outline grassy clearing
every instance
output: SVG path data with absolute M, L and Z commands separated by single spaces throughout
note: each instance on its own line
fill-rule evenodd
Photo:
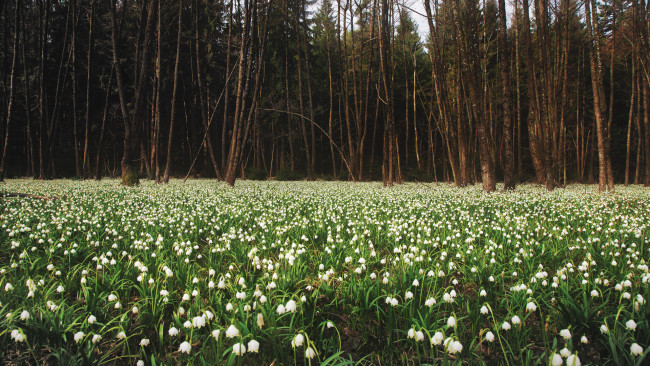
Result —
M 447 185 L 408 184 L 386 190 L 374 183 L 353 184 L 330 182 L 238 182 L 234 190 L 214 181 L 173 182 L 163 187 L 146 182 L 135 188 L 120 187 L 117 181 L 96 182 L 9 180 L 2 189 L 59 197 L 54 201 L 10 197 L 0 200 L 0 357 L 3 363 L 128 364 L 370 364 L 638 365 L 647 364 L 650 341 L 649 269 L 650 247 L 650 190 L 618 187 L 616 195 L 597 195 L 593 186 L 573 186 L 548 193 L 539 187 L 521 186 L 514 193 L 485 195 L 476 187 L 457 189 Z

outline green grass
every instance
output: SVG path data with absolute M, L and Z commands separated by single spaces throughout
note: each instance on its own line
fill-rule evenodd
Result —
M 19 198 L 0 199 L 0 362 L 12 364 L 147 364 L 156 365 L 195 364 L 358 365 L 380 364 L 515 365 L 551 365 L 554 354 L 562 354 L 563 365 L 577 356 L 582 365 L 644 365 L 650 348 L 650 285 L 650 189 L 617 187 L 617 195 L 597 194 L 594 186 L 574 186 L 549 192 L 527 184 L 510 193 L 483 194 L 478 186 L 458 189 L 448 185 L 412 184 L 386 189 L 375 183 L 305 182 L 238 182 L 234 189 L 215 181 L 203 180 L 157 185 L 144 181 L 137 187 L 121 187 L 115 179 L 100 182 L 9 180 L 0 189 L 58 197 L 53 201 Z M 232 349 L 235 344 L 243 344 L 247 351 L 239 356 Z M 303 335 L 302 345 L 291 346 L 297 334 Z

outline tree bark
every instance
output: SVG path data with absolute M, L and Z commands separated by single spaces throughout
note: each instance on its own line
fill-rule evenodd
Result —
M 505 158 L 504 165 L 504 190 L 512 190 L 515 188 L 514 173 L 514 154 L 512 132 L 512 122 L 510 106 L 510 97 L 511 93 L 510 86 L 509 53 L 508 48 L 506 15 L 505 4 L 505 0 L 499 0 L 499 20 L 500 24 L 499 35 L 499 42 L 501 59 L 500 62 L 502 90 L 502 100 L 504 119 L 503 131 L 504 135 L 504 154 Z

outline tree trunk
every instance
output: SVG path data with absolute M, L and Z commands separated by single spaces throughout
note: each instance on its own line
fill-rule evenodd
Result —
M 87 178 L 90 174 L 89 142 L 90 128 L 90 122 L 91 92 L 92 58 L 94 43 L 93 32 L 94 8 L 95 2 L 92 0 L 90 2 L 89 26 L 88 35 L 87 68 L 86 87 L 86 109 L 85 118 L 84 139 L 84 143 L 82 165 L 83 175 Z
M 6 120 L 4 134 L 4 138 L 2 144 L 2 152 L 0 158 L 0 181 L 4 181 L 6 173 L 5 166 L 8 145 L 10 130 L 10 125 L 12 116 L 12 112 L 15 90 L 15 74 L 18 49 L 19 29 L 19 23 L 18 10 L 22 4 L 20 0 L 15 4 L 14 15 L 14 26 L 13 49 L 11 67 L 9 85 L 9 94 L 8 99 Z
M 507 37 L 507 26 L 506 19 L 505 0 L 499 0 L 499 20 L 500 24 L 499 35 L 499 43 L 501 58 L 500 62 L 502 90 L 502 101 L 504 117 L 504 124 L 503 128 L 504 138 L 505 159 L 504 164 L 504 190 L 512 190 L 515 188 L 514 173 L 514 157 L 512 131 L 512 123 L 510 107 L 510 82 L 509 57 Z

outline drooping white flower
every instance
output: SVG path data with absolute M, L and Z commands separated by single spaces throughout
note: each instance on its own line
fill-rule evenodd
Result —
M 447 350 L 449 354 L 453 354 L 461 352 L 463 348 L 462 343 L 461 343 L 458 341 L 452 341 L 448 346 Z
M 551 365 L 554 366 L 559 366 L 563 365 L 564 360 L 563 362 L 562 356 L 561 356 L 558 354 L 554 354 L 551 360 Z
M 96 343 L 102 339 L 102 336 L 98 334 L 94 334 L 91 341 L 92 341 L 93 344 Z
M 642 347 L 638 344 L 637 343 L 633 343 L 630 348 L 631 354 L 638 356 L 642 355 L 644 351 Z
M 496 339 L 495 338 L 494 334 L 490 331 L 488 331 L 485 336 L 485 339 L 490 342 L 492 342 Z
M 259 349 L 259 342 L 255 340 L 252 340 L 248 342 L 248 351 L 258 353 Z
M 16 329 L 11 332 L 11 338 L 15 340 L 16 342 L 20 342 L 24 341 L 24 336 L 22 332 L 20 330 Z
M 566 358 L 571 355 L 571 353 L 568 349 L 568 347 L 567 349 L 566 347 L 561 350 L 560 351 L 560 355 L 565 358 Z
M 173 327 L 172 327 L 168 330 L 168 334 L 173 337 L 174 336 L 178 335 L 179 334 L 179 330 L 177 328 Z
M 182 343 L 181 343 L 179 347 L 179 351 L 182 353 L 186 353 L 189 354 L 191 349 L 191 345 L 186 341 Z
M 118 340 L 126 339 L 126 333 L 123 331 L 119 331 L 121 332 L 118 332 L 116 336 Z
M 444 340 L 444 336 L 441 332 L 437 331 L 431 339 L 431 344 L 434 345 L 438 345 L 442 344 L 443 340 Z
M 606 324 L 602 324 L 604 325 L 601 325 L 600 330 L 602 334 L 606 334 L 609 333 L 609 330 Z
M 281 315 L 285 313 L 286 311 L 285 307 L 283 306 L 285 305 L 280 304 L 277 308 L 276 310 L 277 314 Z
M 232 323 L 226 331 L 226 337 L 229 338 L 233 338 L 239 336 L 239 331 Z
M 143 338 L 142 340 L 141 338 L 140 345 L 143 346 L 148 346 L 150 343 L 149 339 L 145 338 Z
M 243 355 L 246 351 L 246 348 L 244 344 L 241 343 L 237 343 L 233 345 L 232 349 L 235 354 L 239 356 Z
M 588 339 L 584 334 L 581 338 L 581 343 L 586 344 L 588 344 L 589 343 Z
M 91 314 L 92 315 L 88 316 L 87 321 L 89 324 L 93 324 L 96 320 L 96 317 L 95 316 Z
M 511 319 L 512 323 L 515 324 L 519 324 L 521 323 L 521 319 L 516 315 L 514 315 Z
M 531 301 L 532 302 L 528 302 L 526 307 L 527 311 L 535 312 L 537 308 L 536 304 L 535 303 Z
M 302 346 L 304 342 L 304 336 L 301 334 L 297 334 L 293 339 L 291 342 L 292 349 L 293 348 L 294 348 Z
M 28 311 L 27 310 L 23 310 L 20 315 L 20 319 L 24 321 L 30 318 L 30 315 Z
M 80 331 L 74 334 L 74 340 L 77 344 L 84 336 L 84 333 Z
M 456 318 L 454 316 L 450 316 L 447 321 L 447 325 L 450 327 L 452 327 L 456 326 Z
M 311 359 L 316 356 L 316 353 L 314 349 L 310 347 L 308 347 L 305 351 L 305 357 L 309 359 Z
M 297 307 L 297 305 L 295 301 L 293 300 L 289 300 L 286 305 L 285 308 L 286 311 L 293 313 L 296 311 Z
M 626 322 L 626 328 L 633 331 L 636 330 L 637 326 L 636 322 L 632 319 L 631 319 Z
M 220 330 L 218 329 L 216 329 L 212 331 L 212 335 L 214 338 L 214 339 L 218 341 L 219 336 L 220 334 Z
M 567 366 L 581 366 L 581 364 L 580 360 L 578 356 L 574 354 L 567 356 Z
M 502 329 L 507 331 L 511 329 L 511 325 L 506 320 L 502 325 Z
M 432 305 L 436 304 L 436 300 L 432 297 L 430 298 L 429 298 L 425 301 L 425 305 L 429 307 L 434 306 Z
M 412 299 L 414 296 L 412 292 L 411 291 L 407 291 L 405 294 L 405 299 Z
M 264 320 L 263 315 L 262 313 L 258 313 L 257 316 L 257 327 L 261 329 L 264 325 Z
M 422 341 L 424 338 L 424 333 L 421 331 L 416 331 L 415 334 L 415 340 L 418 341 Z
M 487 306 L 482 306 L 480 310 L 481 314 L 488 314 L 489 310 Z
M 566 341 L 567 340 L 571 339 L 572 336 L 570 331 L 567 329 L 562 329 L 559 333 L 559 335 L 563 337 Z

